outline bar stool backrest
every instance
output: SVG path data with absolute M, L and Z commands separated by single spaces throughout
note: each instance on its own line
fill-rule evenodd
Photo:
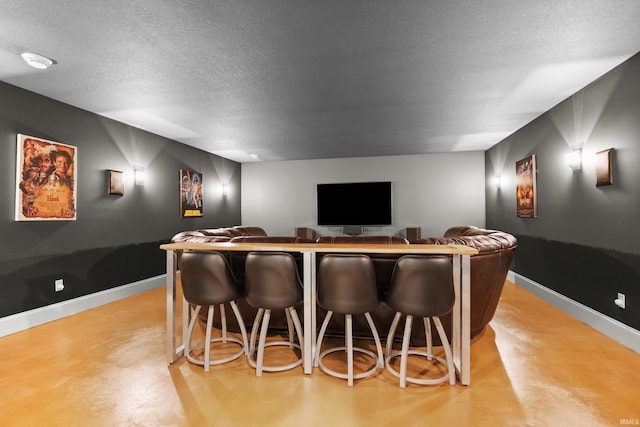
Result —
M 418 317 L 440 317 L 450 312 L 453 308 L 455 296 L 453 281 L 453 270 L 451 258 L 444 256 L 432 256 L 406 255 L 399 258 L 393 271 L 392 280 L 385 299 L 386 303 L 396 311 Z
M 243 293 L 242 286 L 236 281 L 232 274 L 226 258 L 220 252 L 206 252 L 186 251 L 181 255 L 180 264 L 181 281 L 184 297 L 189 303 L 204 306 L 219 304 L 238 299 Z
M 366 255 L 356 254 L 326 254 L 320 259 L 318 273 L 318 303 L 325 309 L 342 314 L 360 314 L 372 311 L 378 306 L 379 301 L 374 268 L 372 260 Z
M 268 309 L 282 309 L 293 306 L 302 300 L 302 286 L 295 261 L 292 255 L 284 252 L 251 252 L 246 256 L 245 269 L 245 278 L 246 300 L 252 307 Z

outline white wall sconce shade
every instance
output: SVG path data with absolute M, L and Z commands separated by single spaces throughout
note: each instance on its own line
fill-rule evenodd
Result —
M 573 170 L 580 170 L 582 167 L 582 149 L 579 148 L 565 154 L 565 158 L 569 167 Z
M 222 190 L 223 196 L 225 196 L 229 195 L 230 190 L 230 186 L 227 184 L 223 184 L 222 186 Z
M 502 184 L 502 178 L 500 174 L 496 174 L 492 179 L 491 181 L 494 186 L 496 189 L 500 189 Z
M 46 57 L 32 53 L 26 52 L 21 54 L 24 61 L 30 66 L 34 68 L 44 70 L 48 68 L 53 65 L 54 61 Z
M 140 168 L 134 168 L 134 182 L 136 186 L 144 186 L 145 180 L 145 173 L 144 169 Z

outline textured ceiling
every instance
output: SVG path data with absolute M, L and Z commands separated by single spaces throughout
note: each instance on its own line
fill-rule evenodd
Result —
M 0 5 L 0 80 L 237 161 L 253 161 L 249 153 L 259 153 L 262 160 L 282 160 L 415 154 L 487 149 L 640 50 L 640 3 L 636 0 L 537 0 L 418 1 L 326 0 L 238 0 L 234 1 L 118 0 L 1 0 Z M 26 50 L 55 59 L 56 64 L 45 72 L 29 68 L 19 56 Z

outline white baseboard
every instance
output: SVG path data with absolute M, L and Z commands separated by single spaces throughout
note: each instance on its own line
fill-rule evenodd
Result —
M 166 285 L 166 275 L 161 275 L 150 278 L 65 301 L 31 310 L 0 318 L 0 337 L 7 335 L 55 320 L 115 301 L 124 298 L 155 288 Z
M 583 322 L 635 351 L 640 353 L 640 331 L 633 328 L 571 299 L 519 274 L 509 271 L 506 279 L 525 289 Z

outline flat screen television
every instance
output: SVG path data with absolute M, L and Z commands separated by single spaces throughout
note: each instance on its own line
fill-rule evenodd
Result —
M 341 183 L 317 184 L 317 213 L 318 225 L 329 226 L 379 226 L 392 224 L 392 199 L 391 182 L 360 182 L 356 183 Z

